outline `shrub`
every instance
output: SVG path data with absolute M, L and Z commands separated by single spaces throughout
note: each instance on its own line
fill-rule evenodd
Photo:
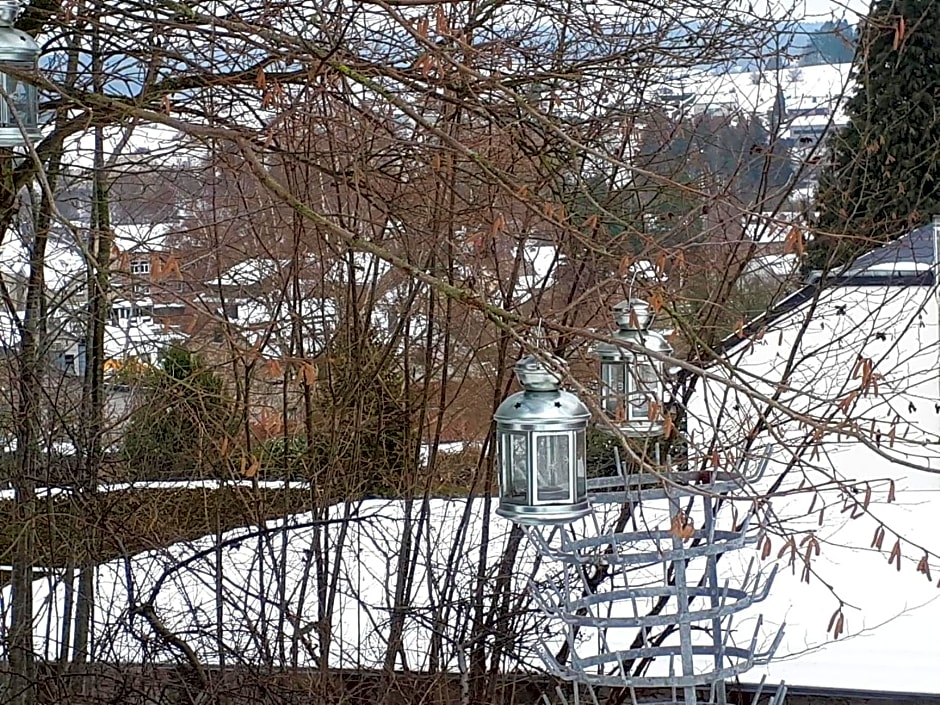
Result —
M 218 450 L 222 440 L 235 432 L 235 421 L 232 405 L 225 393 L 222 378 L 207 367 L 199 355 L 181 346 L 172 346 L 162 354 L 159 368 L 142 373 L 143 403 L 132 412 L 123 438 L 123 458 L 130 474 L 140 477 L 185 478 L 219 475 L 222 470 Z

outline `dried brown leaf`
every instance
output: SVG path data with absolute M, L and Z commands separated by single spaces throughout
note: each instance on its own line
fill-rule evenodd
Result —
M 260 469 L 261 464 L 259 458 L 254 458 L 251 463 L 248 467 L 243 469 L 242 474 L 246 477 L 250 479 L 255 477 L 258 473 Z
M 827 633 L 832 631 L 841 612 L 841 607 L 836 610 L 832 614 L 827 627 Z
M 871 545 L 872 548 L 875 548 L 880 551 L 882 549 L 885 536 L 885 529 L 882 525 L 876 528 Z
M 927 579 L 932 581 L 932 578 L 929 563 L 929 556 L 925 554 L 918 563 L 917 568 L 917 572 L 922 573 L 926 575 Z
M 672 435 L 675 428 L 673 420 L 672 414 L 665 414 L 664 418 L 663 429 L 663 434 L 664 438 L 668 440 Z
M 674 538 L 685 540 L 694 537 L 694 526 L 691 520 L 682 511 L 678 511 L 672 518 L 669 532 Z
M 429 32 L 429 20 L 427 17 L 423 17 L 418 23 L 416 31 L 421 38 L 427 39 Z
M 318 370 L 315 364 L 309 361 L 305 361 L 301 363 L 299 370 L 298 376 L 303 384 L 311 387 L 316 385 L 318 374 Z
M 439 34 L 449 34 L 450 30 L 448 20 L 442 5 L 437 5 L 435 15 L 436 32 Z
M 632 258 L 628 255 L 624 255 L 621 259 L 619 265 L 619 273 L 622 278 L 628 276 L 630 268 L 632 264 Z
M 858 393 L 857 391 L 853 391 L 848 394 L 839 402 L 838 407 L 843 413 L 847 415 L 849 414 L 849 410 Z
M 497 213 L 493 220 L 490 230 L 490 236 L 495 237 L 501 232 L 505 225 L 505 218 L 502 213 Z
M 653 312 L 657 314 L 661 312 L 665 304 L 665 299 L 661 292 L 657 291 L 650 296 L 649 302 Z
M 889 555 L 889 565 L 896 562 L 897 570 L 900 571 L 901 569 L 901 548 L 900 541 L 901 540 L 897 539 Z
M 783 248 L 785 254 L 793 254 L 800 257 L 804 254 L 805 246 L 804 235 L 798 227 L 792 226 L 785 238 Z

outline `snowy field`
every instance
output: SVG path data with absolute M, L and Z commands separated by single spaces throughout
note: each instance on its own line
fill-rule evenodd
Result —
M 318 604 L 313 554 L 325 545 L 338 579 L 332 612 L 331 664 L 344 668 L 379 668 L 388 642 L 399 555 L 403 545 L 406 506 L 396 500 L 372 500 L 333 506 L 324 517 L 300 514 L 267 523 L 264 531 L 252 527 L 194 541 L 104 564 L 96 570 L 95 658 L 111 662 L 162 662 L 179 660 L 181 654 L 155 637 L 152 624 L 132 607 L 150 603 L 161 624 L 180 635 L 203 661 L 312 666 L 319 655 L 315 627 Z M 775 538 L 764 572 L 775 562 L 781 567 L 768 599 L 737 621 L 737 633 L 750 640 L 758 614 L 763 614 L 765 645 L 785 623 L 784 640 L 772 664 L 752 670 L 743 680 L 785 681 L 792 685 L 940 693 L 940 645 L 922 625 L 940 624 L 940 592 L 934 583 L 940 571 L 929 580 L 915 568 L 921 557 L 910 542 L 940 552 L 931 505 L 940 491 L 940 476 L 904 470 L 855 445 L 831 450 L 840 466 L 857 469 L 846 481 L 868 482 L 873 489 L 870 516 L 852 519 L 837 491 L 823 492 L 815 502 L 809 495 L 784 493 L 773 502 L 775 521 L 802 536 L 811 529 L 822 545 L 808 585 L 802 581 L 802 550 L 791 567 L 783 539 Z M 485 500 L 431 500 L 422 523 L 420 501 L 411 510 L 411 544 L 417 568 L 409 589 L 402 648 L 412 669 L 427 669 L 432 632 L 442 634 L 442 666 L 457 670 L 465 620 L 472 601 L 481 544 L 487 546 L 488 579 L 483 601 L 489 601 L 497 564 L 509 537 L 510 524 L 495 516 Z M 67 592 L 62 574 L 35 581 L 37 648 L 46 658 L 58 657 Z M 515 649 L 519 661 L 507 659 L 505 667 L 539 669 L 538 646 L 559 647 L 558 632 L 529 606 L 513 627 L 521 637 Z M 521 594 L 530 575 L 541 581 L 551 574 L 551 566 L 534 567 L 535 549 L 525 538 L 512 570 L 513 590 Z M 719 567 L 725 577 L 739 578 L 756 549 L 725 556 Z M 642 522 L 652 529 L 669 524 L 663 505 L 652 503 L 641 511 Z M 842 599 L 846 633 L 834 641 L 827 627 Z M 899 571 L 887 559 L 895 533 L 904 539 Z M 883 551 L 872 550 L 870 543 L 880 521 L 889 529 Z M 612 647 L 632 641 L 633 632 L 610 635 Z M 583 521 L 575 527 L 582 535 L 595 530 L 593 522 Z M 887 503 L 888 479 L 895 480 L 896 501 Z M 602 526 L 612 507 L 597 507 Z M 587 643 L 578 646 L 582 656 L 592 647 Z M 5 612 L 10 594 L 0 594 Z M 818 511 L 826 504 L 822 527 Z

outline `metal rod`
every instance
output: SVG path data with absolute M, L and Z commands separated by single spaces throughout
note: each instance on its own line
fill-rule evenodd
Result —
M 694 663 L 691 625 L 689 621 L 688 589 L 685 560 L 682 556 L 683 540 L 679 535 L 672 535 L 672 545 L 674 550 L 680 553 L 680 557 L 672 562 L 674 580 L 676 588 L 677 610 L 676 614 L 679 628 L 682 676 L 694 676 Z M 686 686 L 683 688 L 685 705 L 696 705 L 698 701 L 695 686 Z M 671 513 L 674 518 L 680 511 L 680 505 L 677 497 L 673 496 L 669 500 Z
M 715 553 L 707 556 L 707 580 L 710 585 L 710 602 L 712 608 L 717 608 L 719 604 L 719 597 L 716 592 L 718 587 L 717 559 Z M 714 664 L 716 672 L 721 670 L 723 663 L 723 644 L 721 618 L 717 616 L 712 619 L 712 635 L 715 648 Z M 713 498 L 705 496 L 701 499 L 704 505 L 705 523 L 705 533 L 711 540 L 714 536 L 715 520 Z M 715 695 L 718 705 L 726 705 L 727 699 L 725 684 L 723 680 L 719 680 L 714 683 L 715 689 Z

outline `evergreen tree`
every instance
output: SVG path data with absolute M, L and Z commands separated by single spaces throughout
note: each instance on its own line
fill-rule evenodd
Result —
M 822 269 L 844 265 L 863 252 L 899 237 L 940 210 L 940 72 L 940 4 L 934 0 L 877 0 L 862 25 L 856 68 L 857 91 L 845 106 L 849 123 L 832 138 L 830 158 L 821 171 L 816 205 L 818 233 L 808 249 L 807 268 Z
M 190 478 L 217 474 L 219 440 L 235 431 L 232 404 L 225 394 L 222 378 L 206 366 L 200 356 L 180 346 L 172 346 L 163 353 L 160 368 L 150 373 L 142 380 L 145 386 L 144 402 L 130 417 L 123 444 L 124 459 L 130 472 L 146 477 L 173 478 Z

